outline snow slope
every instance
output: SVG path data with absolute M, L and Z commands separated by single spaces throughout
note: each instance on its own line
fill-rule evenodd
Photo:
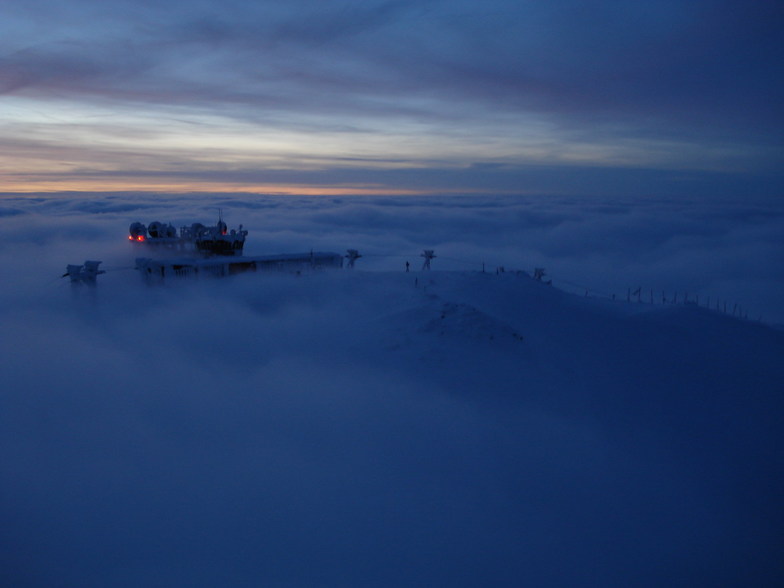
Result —
M 782 418 L 784 411 L 784 332 L 691 306 L 656 307 L 573 296 L 520 273 L 340 271 L 299 276 L 246 275 L 148 289 L 131 273 L 107 273 L 95 291 L 63 289 L 3 306 L 0 410 L 0 584 L 12 586 L 549 586 L 774 585 L 784 581 Z

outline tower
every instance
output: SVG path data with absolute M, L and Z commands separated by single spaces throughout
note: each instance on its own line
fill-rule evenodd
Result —
M 431 270 L 431 260 L 436 257 L 433 250 L 425 250 L 421 255 L 424 259 L 424 263 L 422 269 L 423 270 Z
M 362 257 L 358 252 L 358 250 L 354 249 L 348 249 L 346 257 L 348 261 L 348 269 L 354 269 L 355 261 L 361 257 Z

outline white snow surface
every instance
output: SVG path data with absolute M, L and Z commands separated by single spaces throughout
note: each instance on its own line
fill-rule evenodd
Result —
M 23 213 L 3 219 L 3 259 L 19 280 L 2 288 L 0 379 L 0 585 L 17 586 L 612 586 L 776 585 L 784 581 L 784 472 L 781 423 L 784 412 L 784 331 L 692 305 L 653 305 L 578 296 L 535 281 L 525 272 L 361 270 L 326 271 L 298 276 L 252 274 L 147 287 L 132 270 L 119 269 L 130 257 L 125 245 L 107 247 L 109 227 L 123 237 L 125 225 L 94 210 L 85 216 L 86 231 L 71 242 L 74 223 L 51 213 Z M 103 246 L 117 269 L 99 277 L 98 288 L 74 288 L 53 276 L 65 263 L 100 257 Z M 10 252 L 9 240 L 20 217 L 40 226 L 41 241 Z M 53 269 L 43 285 L 29 269 Z

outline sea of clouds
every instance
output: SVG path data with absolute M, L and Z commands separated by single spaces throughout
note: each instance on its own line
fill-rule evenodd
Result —
M 784 475 L 776 461 L 783 376 L 777 362 L 783 340 L 768 326 L 672 306 L 626 320 L 626 291 L 638 286 L 738 302 L 764 322 L 782 322 L 784 209 L 772 202 L 749 203 L 478 197 L 329 197 L 61 194 L 0 199 L 0 257 L 5 277 L 0 295 L 0 404 L 0 579 L 15 586 L 589 585 L 681 585 L 764 582 L 783 578 L 779 496 Z M 357 271 L 310 276 L 239 276 L 230 280 L 147 287 L 132 268 L 135 251 L 125 237 L 132 221 L 211 222 L 219 210 L 231 228 L 241 223 L 249 230 L 246 254 L 360 249 Z M 73 288 L 61 276 L 66 264 L 99 258 L 107 270 L 95 288 Z M 535 285 L 527 290 L 508 270 L 542 268 L 579 298 Z M 488 274 L 421 274 L 421 250 L 435 248 L 434 270 L 482 270 Z M 416 274 L 404 275 L 407 260 Z
M 703 304 L 709 299 L 741 307 L 749 317 L 769 323 L 784 323 L 781 295 L 784 286 L 784 208 L 778 200 L 760 198 L 741 203 L 723 200 L 585 199 L 570 197 L 303 197 L 243 195 L 185 196 L 126 194 L 104 196 L 60 195 L 53 197 L 5 197 L 0 202 L 3 236 L 0 252 L 8 269 L 33 257 L 38 267 L 15 278 L 33 283 L 48 271 L 53 275 L 66 263 L 80 263 L 86 258 L 103 259 L 106 264 L 132 265 L 132 255 L 123 242 L 127 225 L 135 219 L 145 223 L 158 220 L 179 226 L 199 220 L 207 225 L 217 219 L 219 208 L 232 228 L 241 223 L 250 231 L 245 254 L 261 254 L 298 251 L 359 249 L 364 256 L 358 267 L 368 269 L 401 269 L 407 260 L 419 270 L 422 249 L 436 249 L 436 269 L 521 269 L 532 272 L 534 267 L 545 267 L 558 287 L 592 295 L 625 298 L 629 288 L 654 293 L 655 300 L 700 296 Z

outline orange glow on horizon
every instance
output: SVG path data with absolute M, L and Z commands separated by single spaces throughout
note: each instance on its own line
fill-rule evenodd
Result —
M 373 185 L 336 185 L 332 186 L 259 184 L 229 184 L 213 182 L 165 182 L 131 179 L 124 181 L 91 181 L 63 179 L 64 180 L 37 180 L 13 182 L 6 183 L 3 187 L 3 192 L 29 194 L 51 192 L 81 192 L 94 193 L 117 192 L 163 192 L 180 194 L 209 192 L 222 193 L 250 193 L 274 195 L 335 196 L 350 195 L 424 195 L 449 193 L 449 190 L 434 190 L 401 188 Z
M 414 196 L 480 194 L 492 194 L 497 195 L 526 193 L 524 189 L 513 190 L 493 189 L 419 188 L 387 186 L 380 184 L 368 184 L 352 183 L 328 185 L 300 184 L 224 183 L 213 181 L 176 181 L 154 178 L 113 178 L 108 181 L 104 178 L 71 178 L 66 175 L 57 176 L 53 179 L 41 179 L 20 174 L 14 179 L 8 178 L 2 189 L 6 193 L 27 194 L 64 192 L 97 193 L 127 192 L 185 194 L 193 193 L 278 195 L 283 196 Z

